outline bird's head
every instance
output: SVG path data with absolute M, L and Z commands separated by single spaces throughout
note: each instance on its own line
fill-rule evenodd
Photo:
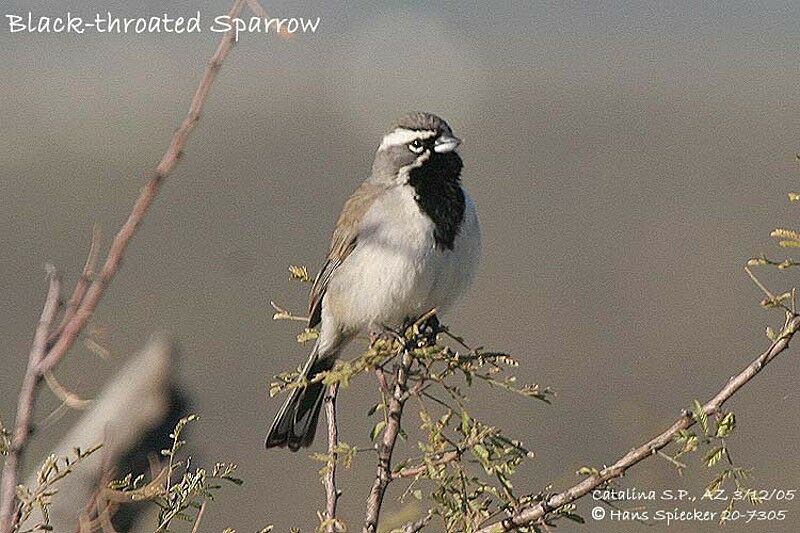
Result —
M 445 175 L 457 179 L 462 165 L 461 159 L 456 150 L 461 142 L 453 133 L 446 121 L 434 114 L 423 112 L 411 112 L 402 116 L 382 139 L 375 156 L 372 172 L 373 180 L 407 182 L 412 172 L 418 174 L 423 170 Z

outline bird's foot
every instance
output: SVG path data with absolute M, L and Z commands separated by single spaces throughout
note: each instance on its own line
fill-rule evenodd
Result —
M 429 312 L 413 320 L 408 320 L 404 326 L 403 331 L 412 333 L 411 337 L 408 342 L 412 348 L 435 345 L 438 339 L 438 334 L 443 331 L 442 327 L 435 312 Z

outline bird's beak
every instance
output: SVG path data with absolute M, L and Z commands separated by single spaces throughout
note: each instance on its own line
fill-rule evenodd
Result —
M 438 153 L 447 153 L 451 152 L 461 144 L 461 140 L 453 136 L 446 136 L 446 135 L 438 138 L 435 142 L 433 150 Z

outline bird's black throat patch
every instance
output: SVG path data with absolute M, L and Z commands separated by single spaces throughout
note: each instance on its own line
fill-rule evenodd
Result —
M 463 221 L 465 209 L 465 196 L 460 184 L 460 174 L 463 164 L 458 154 L 454 153 L 447 154 L 435 154 L 420 167 L 412 169 L 409 174 L 409 184 L 415 189 L 415 199 L 420 208 L 434 223 L 434 238 L 437 249 L 453 249 L 454 241 Z

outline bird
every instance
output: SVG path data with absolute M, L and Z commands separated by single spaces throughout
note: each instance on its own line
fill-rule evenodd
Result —
M 401 116 L 383 137 L 377 149 L 369 177 L 361 183 L 345 203 L 334 229 L 326 259 L 310 290 L 308 328 L 318 328 L 319 335 L 300 373 L 300 379 L 312 380 L 317 373 L 332 370 L 340 350 L 362 331 L 376 332 L 389 327 L 396 327 L 435 308 L 440 313 L 447 311 L 469 287 L 477 271 L 481 253 L 481 231 L 475 204 L 461 183 L 462 160 L 457 150 L 461 142 L 445 120 L 432 113 L 410 112 Z M 312 444 L 326 387 L 321 381 L 294 388 L 277 414 L 265 440 L 265 448 L 286 447 L 295 452 Z

